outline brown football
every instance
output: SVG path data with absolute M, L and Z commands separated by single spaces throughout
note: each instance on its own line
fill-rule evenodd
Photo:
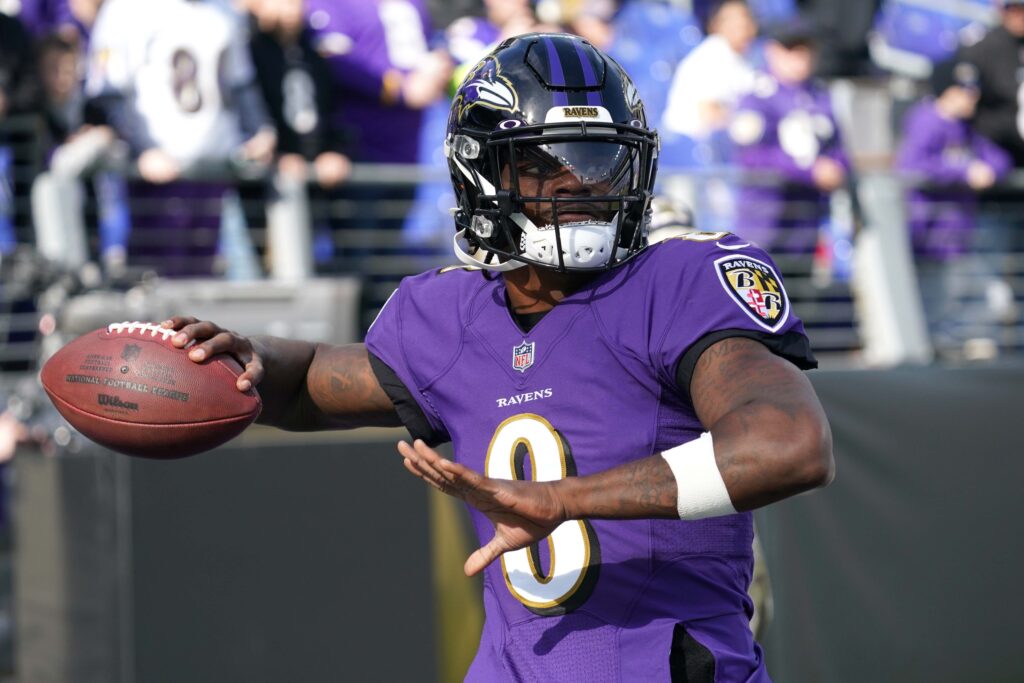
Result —
M 186 351 L 170 344 L 175 332 L 149 322 L 115 323 L 79 337 L 64 346 L 43 365 L 40 382 L 61 415 L 85 436 L 104 446 L 129 455 L 162 459 L 180 458 L 209 450 L 237 436 L 260 414 L 261 400 L 254 388 L 242 393 L 234 386 L 242 368 L 234 358 L 218 354 L 199 364 L 188 359 Z

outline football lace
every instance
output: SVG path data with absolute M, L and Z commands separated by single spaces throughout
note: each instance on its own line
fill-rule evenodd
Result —
M 131 322 L 125 321 L 126 322 L 108 324 L 107 333 L 118 333 L 126 332 L 129 334 L 138 333 L 143 334 L 149 331 L 151 338 L 160 334 L 165 341 L 177 333 L 175 330 L 150 323 L 135 321 Z

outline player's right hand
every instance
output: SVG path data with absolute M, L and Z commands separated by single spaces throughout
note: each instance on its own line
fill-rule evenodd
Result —
M 250 338 L 238 334 L 224 329 L 211 321 L 201 321 L 194 317 L 184 316 L 175 316 L 163 322 L 160 326 L 178 331 L 171 341 L 173 345 L 179 348 L 190 347 L 188 353 L 189 359 L 199 364 L 215 354 L 228 354 L 237 359 L 244 369 L 236 381 L 236 388 L 240 391 L 244 392 L 259 384 L 264 374 L 263 359 Z

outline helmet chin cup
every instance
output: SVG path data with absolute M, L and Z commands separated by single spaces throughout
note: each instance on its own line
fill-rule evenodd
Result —
M 525 230 L 521 233 L 520 246 L 520 253 L 529 260 L 561 269 L 580 269 L 601 268 L 607 265 L 613 254 L 616 230 L 612 223 L 594 221 L 571 222 L 557 228 L 552 225 Z

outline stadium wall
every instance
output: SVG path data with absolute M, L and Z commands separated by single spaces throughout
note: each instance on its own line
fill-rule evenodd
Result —
M 144 683 L 224 681 L 459 680 L 474 652 L 480 625 L 479 586 L 461 576 L 461 562 L 474 545 L 458 503 L 428 494 L 427 487 L 405 474 L 394 451 L 395 429 L 329 434 L 292 434 L 256 427 L 218 452 L 173 463 L 133 460 L 91 447 L 50 458 L 28 450 L 15 459 L 16 668 L 20 679 L 37 683 Z M 773 607 L 763 641 L 772 678 L 789 683 L 1024 681 L 1024 666 L 1015 647 L 1024 635 L 1018 612 L 1024 518 L 1019 490 L 1024 471 L 1019 442 L 1024 365 L 814 372 L 810 375 L 828 411 L 834 434 L 839 476 L 830 488 L 762 509 L 756 516 L 772 587 Z
M 1018 654 L 1024 631 L 1020 616 L 1020 579 L 1024 553 L 1024 508 L 1019 487 L 1024 478 L 1021 438 L 1021 406 L 1024 401 L 1024 365 L 988 367 L 908 368 L 885 371 L 820 371 L 810 375 L 828 413 L 834 436 L 838 475 L 830 488 L 775 504 L 756 515 L 771 578 L 775 609 L 764 642 L 773 680 L 811 683 L 1024 681 L 1024 662 Z

